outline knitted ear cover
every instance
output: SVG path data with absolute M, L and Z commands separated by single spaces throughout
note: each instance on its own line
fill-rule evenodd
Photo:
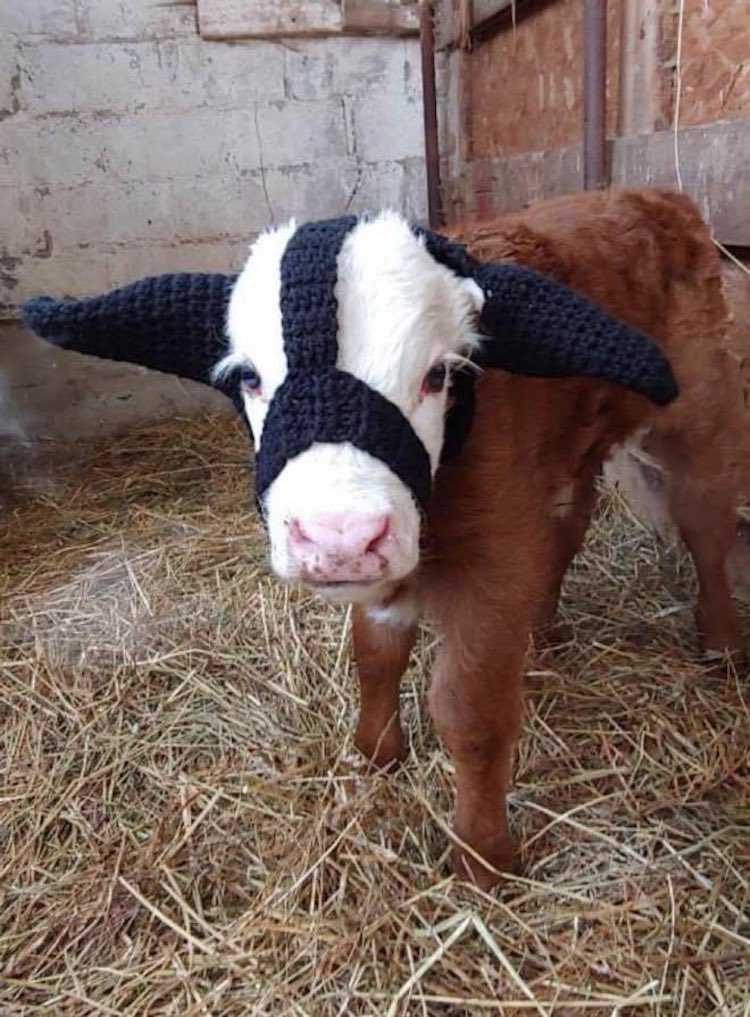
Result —
M 335 294 L 338 255 L 345 237 L 356 224 L 356 217 L 344 217 L 334 220 L 303 225 L 291 236 L 281 260 L 281 309 L 283 338 L 288 370 L 287 376 L 271 401 L 264 424 L 262 440 L 256 462 L 256 493 L 259 503 L 286 463 L 315 443 L 349 443 L 385 463 L 410 490 L 420 508 L 425 509 L 431 488 L 430 460 L 426 450 L 399 407 L 352 374 L 337 369 L 338 341 L 337 301 Z
M 677 397 L 678 389 L 669 361 L 654 341 L 602 310 L 585 297 L 553 279 L 513 263 L 481 263 L 470 257 L 463 246 L 434 233 L 420 231 L 432 256 L 458 274 L 474 278 L 484 293 L 485 302 L 478 320 L 479 331 L 488 337 L 472 358 L 482 367 L 502 369 L 515 374 L 544 378 L 591 377 L 610 382 L 641 395 L 658 405 L 666 405 Z
M 80 300 L 58 300 L 48 297 L 38 297 L 27 302 L 22 309 L 23 321 L 31 331 L 60 347 L 103 358 L 137 364 L 210 385 L 212 368 L 226 352 L 225 319 L 231 292 L 237 277 L 233 275 L 194 273 L 177 273 L 148 277 L 101 296 Z M 240 413 L 243 405 L 235 377 L 219 381 L 218 386 L 233 402 Z

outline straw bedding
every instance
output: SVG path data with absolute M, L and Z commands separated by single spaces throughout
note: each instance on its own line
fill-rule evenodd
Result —
M 348 653 L 347 614 L 273 580 L 266 571 L 264 538 L 252 509 L 246 437 L 235 423 L 219 418 L 152 426 L 19 473 L 3 507 L 0 678 L 0 1014 L 234 1015 L 439 1014 L 750 1014 L 750 689 L 741 675 L 709 673 L 693 663 L 692 572 L 679 552 L 659 547 L 611 495 L 606 497 L 590 539 L 566 586 L 564 613 L 575 635 L 570 643 L 529 661 L 527 717 L 510 809 L 525 868 L 493 897 L 454 882 L 445 869 L 452 771 L 426 716 L 424 691 L 435 638 L 427 631 L 403 689 L 412 755 L 395 776 L 368 776 L 350 747 L 357 693 Z

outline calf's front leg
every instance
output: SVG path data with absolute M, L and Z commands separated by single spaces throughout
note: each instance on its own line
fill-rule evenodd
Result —
M 465 648 L 457 636 L 447 635 L 437 662 L 429 697 L 431 713 L 441 739 L 454 764 L 456 798 L 454 828 L 457 837 L 490 865 L 485 865 L 473 854 L 456 845 L 453 854 L 453 868 L 457 875 L 487 889 L 499 881 L 495 870 L 510 871 L 515 868 L 515 855 L 508 824 L 506 796 L 511 776 L 513 751 L 520 727 L 522 708 L 522 676 L 528 633 L 521 630 L 507 630 L 505 636 L 495 635 L 490 646 Z
M 395 766 L 404 754 L 404 739 L 400 719 L 399 691 L 402 676 L 408 664 L 410 652 L 415 641 L 417 628 L 416 624 L 376 620 L 365 608 L 356 607 L 353 613 L 352 640 L 360 687 L 360 713 L 354 740 L 358 750 L 378 769 Z

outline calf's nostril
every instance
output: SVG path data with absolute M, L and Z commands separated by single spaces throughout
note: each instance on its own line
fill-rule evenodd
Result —
M 289 536 L 292 542 L 296 544 L 307 544 L 312 542 L 310 537 L 307 533 L 298 519 L 294 518 L 288 523 L 289 531 Z
M 383 516 L 379 531 L 371 539 L 366 548 L 366 553 L 376 553 L 390 534 L 391 522 L 389 516 Z
M 289 545 L 298 556 L 317 559 L 323 555 L 328 567 L 342 569 L 361 559 L 377 555 L 382 558 L 385 552 L 385 542 L 392 537 L 393 520 L 391 514 L 331 513 L 312 516 L 290 517 L 287 522 L 287 532 Z

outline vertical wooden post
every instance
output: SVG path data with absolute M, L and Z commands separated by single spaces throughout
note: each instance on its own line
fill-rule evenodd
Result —
M 661 91 L 659 53 L 659 0 L 621 0 L 619 90 L 617 134 L 621 136 L 630 136 L 664 129 L 668 126 L 661 109 Z

